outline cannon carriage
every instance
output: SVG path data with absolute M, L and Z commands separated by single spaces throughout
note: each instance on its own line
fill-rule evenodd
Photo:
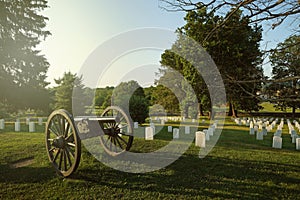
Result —
M 112 156 L 117 156 L 126 151 L 129 151 L 133 142 L 133 124 L 128 114 L 120 108 L 116 106 L 110 106 L 104 110 L 101 116 L 73 116 L 65 110 L 62 109 L 53 111 L 48 118 L 45 130 L 46 138 L 46 148 L 48 157 L 54 168 L 58 174 L 64 177 L 70 176 L 77 168 L 80 162 L 81 152 L 81 140 L 97 137 L 99 138 L 99 143 L 108 154 Z

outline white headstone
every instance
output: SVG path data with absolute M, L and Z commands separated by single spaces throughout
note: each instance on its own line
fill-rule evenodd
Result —
M 178 128 L 174 128 L 173 131 L 173 139 L 178 139 L 179 137 L 179 129 Z
M 185 126 L 185 134 L 190 134 L 190 126 Z
M 296 138 L 296 150 L 300 150 L 300 138 Z
M 215 122 L 213 125 L 215 129 L 219 126 L 217 124 L 219 123 Z
M 262 127 L 262 132 L 265 137 L 267 134 L 267 130 L 265 126 Z
M 210 128 L 208 128 L 207 134 L 208 132 L 209 136 L 213 136 L 213 130 L 210 126 Z
M 259 130 L 256 135 L 256 139 L 259 140 L 263 140 L 263 132 L 259 132 Z
M 203 131 L 205 134 L 205 140 L 208 141 L 210 140 L 210 134 L 209 136 L 208 131 L 209 130 L 205 129 Z
M 26 125 L 29 125 L 30 119 L 31 118 L 26 118 Z
M 255 133 L 254 128 L 250 128 L 249 132 L 250 130 L 250 135 L 254 135 Z
M 272 147 L 275 148 L 281 149 L 282 147 L 282 138 L 277 136 L 273 136 L 273 142 Z
M 200 131 L 197 131 L 195 134 L 195 146 L 199 146 L 200 147 L 205 148 L 205 144 L 206 138 L 205 133 Z
M 202 123 L 205 123 L 205 120 L 203 118 Z
M 29 132 L 35 132 L 35 123 L 33 122 L 29 122 Z
M 275 136 L 281 137 L 282 131 L 283 130 L 278 130 L 274 133 L 274 137 Z
M 195 123 L 195 119 L 192 119 L 192 123 Z
M 296 143 L 296 139 L 298 138 L 298 135 L 292 135 L 292 142 L 293 144 Z
M 165 120 L 163 119 L 161 119 L 161 125 L 165 125 Z
M 19 132 L 21 127 L 20 125 L 20 121 L 16 121 L 15 124 L 15 132 Z
M 4 119 L 0 119 L 0 128 L 1 130 L 5 128 L 5 120 Z
M 39 117 L 41 118 L 38 118 L 38 125 L 40 125 L 40 127 L 43 123 L 43 118 Z
M 154 132 L 152 127 L 146 127 L 145 130 L 145 140 L 153 140 L 153 138 Z
M 294 130 L 291 130 L 290 132 L 292 138 L 294 136 L 292 135 L 297 135 L 296 131 Z
M 254 127 L 254 131 L 257 132 L 258 132 L 258 126 L 256 124 Z
M 154 123 L 150 123 L 150 127 L 153 129 L 153 133 L 155 136 L 155 124 Z
M 138 129 L 138 122 L 134 122 L 134 129 Z
M 172 126 L 168 126 L 168 132 L 172 132 Z

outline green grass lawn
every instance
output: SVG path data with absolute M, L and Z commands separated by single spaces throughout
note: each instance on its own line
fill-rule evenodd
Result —
M 287 111 L 275 110 L 275 108 L 272 103 L 268 102 L 264 102 L 259 105 L 261 106 L 264 108 L 258 112 L 262 112 L 265 113 L 270 112 L 292 112 L 292 110 L 293 109 L 289 108 L 285 110 Z M 300 112 L 300 109 L 296 109 L 296 112 Z
M 79 168 L 71 178 L 64 179 L 57 176 L 47 158 L 42 127 L 39 128 L 40 132 L 36 133 L 30 133 L 26 132 L 14 133 L 10 127 L 0 133 L 0 199 L 294 199 L 300 199 L 300 151 L 295 151 L 295 145 L 290 142 L 290 138 L 285 127 L 283 135 L 283 149 L 272 149 L 272 132 L 265 136 L 264 141 L 257 141 L 254 136 L 250 136 L 247 127 L 241 126 L 235 126 L 233 122 L 227 121 L 217 144 L 205 158 L 199 159 L 198 155 L 200 148 L 191 145 L 184 155 L 172 164 L 160 170 L 143 174 L 134 174 L 117 171 L 106 166 L 98 161 L 82 147 L 83 151 Z M 141 138 L 135 138 L 132 150 L 137 152 L 154 150 L 168 143 L 172 135 L 163 128 L 160 134 L 156 135 L 154 141 L 146 141 Z M 32 162 L 26 166 L 15 168 L 15 163 L 28 160 Z M 206 127 L 201 125 L 200 129 Z

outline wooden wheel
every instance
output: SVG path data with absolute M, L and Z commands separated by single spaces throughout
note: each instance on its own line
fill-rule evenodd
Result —
M 109 154 L 113 156 L 116 156 L 130 149 L 133 141 L 133 130 L 132 123 L 128 116 L 123 110 L 116 106 L 113 106 L 106 108 L 102 114 L 102 117 L 107 118 L 114 118 L 114 120 L 101 123 L 101 127 L 103 128 L 104 134 L 100 138 L 101 143 L 105 151 Z
M 79 164 L 80 160 L 81 152 L 81 143 L 76 131 L 75 125 L 73 119 L 69 113 L 65 110 L 60 109 L 52 112 L 48 119 L 46 126 L 46 147 L 48 156 L 50 161 L 57 172 L 62 176 L 67 177 L 71 175 L 77 168 Z

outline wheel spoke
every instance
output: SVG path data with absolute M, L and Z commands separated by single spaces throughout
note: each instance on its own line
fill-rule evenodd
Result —
M 70 157 L 70 153 L 66 147 L 65 152 L 65 153 L 67 157 L 70 167 L 72 166 L 72 162 Z
M 74 136 L 72 132 L 65 140 L 68 142 L 74 142 Z
M 56 160 L 58 157 L 60 153 L 60 150 L 62 149 L 58 149 L 58 151 L 53 159 L 52 163 L 53 161 L 53 163 L 57 161 Z
M 61 165 L 62 165 L 63 155 L 64 154 L 63 151 L 61 151 L 60 156 L 59 164 L 58 169 L 62 170 Z
M 70 123 L 67 122 L 67 124 L 66 128 L 64 132 L 64 137 L 66 138 L 68 136 L 70 127 Z
M 61 117 L 60 123 L 61 129 L 62 133 L 61 131 L 63 137 L 64 135 L 65 137 L 65 125 L 66 121 L 65 123 L 65 118 Z
M 52 152 L 57 148 L 54 147 L 49 150 L 48 151 L 48 152 Z
M 58 127 L 57 124 L 54 122 L 55 129 L 58 131 L 58 136 L 62 135 L 61 134 L 61 132 L 59 124 L 59 120 L 57 118 L 59 117 L 55 116 L 57 117 L 53 118 L 53 122 L 54 120 L 58 123 Z
M 126 147 L 128 144 L 128 142 L 118 135 L 117 136 L 118 138 L 125 143 Z
M 119 137 L 115 138 L 115 139 L 120 147 L 122 150 L 123 148 L 118 138 Z
M 76 147 L 76 144 L 69 142 L 68 141 L 67 145 L 72 147 Z
M 75 155 L 72 149 L 71 149 L 67 146 L 66 145 L 66 149 L 69 154 L 71 154 L 72 157 L 75 158 Z
M 54 120 L 53 119 L 50 123 L 49 130 L 57 136 L 59 136 L 59 132 L 56 125 Z
M 67 161 L 66 152 L 64 149 L 63 153 L 63 157 L 64 167 L 65 171 L 67 171 Z

